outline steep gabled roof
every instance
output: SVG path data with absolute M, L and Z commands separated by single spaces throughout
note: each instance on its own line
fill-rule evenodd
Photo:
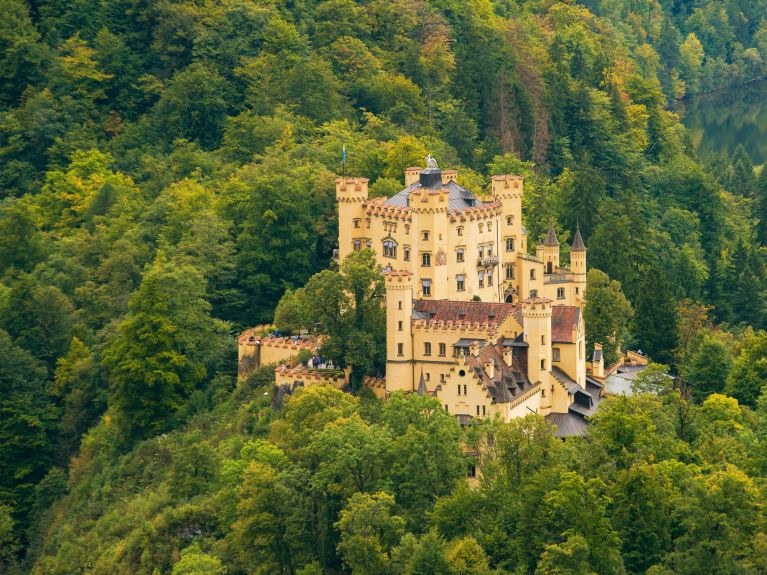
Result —
M 575 343 L 573 336 L 573 331 L 579 323 L 581 310 L 575 306 L 565 306 L 557 305 L 552 307 L 552 331 L 551 338 L 552 342 L 565 343 Z

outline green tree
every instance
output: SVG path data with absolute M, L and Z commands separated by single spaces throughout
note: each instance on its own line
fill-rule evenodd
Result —
M 0 330 L 0 387 L 0 467 L 4 470 L 0 477 L 0 504 L 7 513 L 9 507 L 18 530 L 14 535 L 8 535 L 8 518 L 3 521 L 3 537 L 16 539 L 28 524 L 28 514 L 34 503 L 35 484 L 43 478 L 52 461 L 53 438 L 56 416 L 56 410 L 48 394 L 45 378 L 46 370 L 29 352 L 14 344 L 6 332 Z
M 712 393 L 721 393 L 728 378 L 733 361 L 732 355 L 725 342 L 713 335 L 706 334 L 695 345 L 680 367 L 680 374 L 686 382 L 692 386 L 693 396 L 697 402 L 701 402 Z
M 653 267 L 644 272 L 638 291 L 635 303 L 634 330 L 636 339 L 641 350 L 657 363 L 674 365 L 674 353 L 679 343 L 678 328 L 678 308 L 671 295 L 668 283 L 662 273 L 657 268 Z
M 741 349 L 739 354 L 734 360 L 723 390 L 729 395 L 735 398 L 741 403 L 752 407 L 756 406 L 758 398 L 767 382 L 767 333 L 749 331 L 744 335 L 740 345 Z
M 197 543 L 194 543 L 181 551 L 181 555 L 179 561 L 173 566 L 172 575 L 225 575 L 226 569 L 219 558 L 203 551 Z
M 391 551 L 399 542 L 404 532 L 404 520 L 393 513 L 394 509 L 394 497 L 384 492 L 374 494 L 356 493 L 350 497 L 345 508 L 341 511 L 336 526 L 341 535 L 338 551 L 346 565 L 354 575 L 386 575 L 392 572 L 391 559 Z
M 178 265 L 160 255 L 144 276 L 137 292 L 131 297 L 128 316 L 120 323 L 117 335 L 109 343 L 104 353 L 104 366 L 107 370 L 110 385 L 109 406 L 122 441 L 129 442 L 164 430 L 194 389 L 203 383 L 210 369 L 215 369 L 217 362 L 223 360 L 222 351 L 228 329 L 224 323 L 209 316 L 210 305 L 205 299 L 205 282 L 201 274 L 189 265 Z
M 595 343 L 602 343 L 605 365 L 611 364 L 617 360 L 617 352 L 626 336 L 633 313 L 632 306 L 622 292 L 621 285 L 618 281 L 612 280 L 602 271 L 592 268 L 588 273 L 585 293 L 584 320 L 587 326 L 587 356 L 592 355 Z

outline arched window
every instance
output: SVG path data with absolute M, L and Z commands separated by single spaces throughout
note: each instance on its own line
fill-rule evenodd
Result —
M 383 240 L 383 253 L 384 257 L 393 258 L 397 258 L 397 243 L 392 240 Z
M 483 223 L 479 223 L 478 225 L 478 229 L 480 233 L 483 232 L 484 225 Z
M 462 236 L 463 234 L 463 226 L 458 226 L 457 229 L 457 234 L 458 236 Z
M 354 252 L 355 251 L 360 251 L 361 247 L 361 241 L 359 240 L 354 240 L 353 245 Z

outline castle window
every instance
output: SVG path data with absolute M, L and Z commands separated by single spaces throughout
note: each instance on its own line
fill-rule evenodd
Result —
M 464 377 L 466 374 L 465 370 L 459 370 L 459 375 L 460 377 Z M 459 392 L 460 395 L 460 390 Z M 460 387 L 458 388 L 460 389 Z
M 383 243 L 383 253 L 384 257 L 393 258 L 397 258 L 397 245 L 395 241 L 391 240 L 385 240 Z
M 513 216 L 507 216 L 506 219 L 506 224 L 509 225 L 513 225 Z
M 478 257 L 481 258 L 484 256 L 484 247 L 483 245 L 479 245 L 478 248 Z
M 531 298 L 536 298 L 537 296 L 537 290 L 533 289 L 531 291 L 530 289 L 529 296 Z
M 459 397 L 461 394 L 461 386 L 459 383 L 457 386 L 457 393 Z
M 553 362 L 560 362 L 561 355 L 560 348 L 553 348 L 552 352 L 553 356 Z
M 422 264 L 421 262 L 422 267 L 429 267 L 431 266 L 431 262 L 430 253 L 426 252 L 425 252 L 421 254 L 422 260 Z
M 486 407 L 484 404 L 482 407 L 482 415 L 485 416 L 486 414 Z
M 545 359 L 541 359 L 540 361 L 541 369 L 542 371 L 546 369 L 546 364 Z
M 457 275 L 456 278 L 457 287 L 457 291 L 465 291 L 465 276 L 463 275 Z
M 402 321 L 398 321 L 398 331 L 403 331 L 403 323 Z
M 535 269 L 530 269 L 530 273 L 529 275 L 531 280 L 535 280 Z
M 472 464 L 468 465 L 467 473 L 467 477 L 470 478 L 476 478 L 476 465 Z
M 492 231 L 492 222 L 488 222 L 487 225 L 487 230 L 488 232 Z
M 430 297 L 431 295 L 431 280 L 429 279 L 423 279 L 422 282 L 422 296 L 425 297 Z
M 505 266 L 506 274 L 506 279 L 509 280 L 513 280 L 514 278 L 514 265 L 512 264 L 508 264 Z
M 355 252 L 361 250 L 361 241 L 359 240 L 354 240 L 353 244 L 353 248 Z
M 484 272 L 481 272 L 481 270 L 478 274 L 478 284 L 480 288 L 484 287 Z
M 443 373 L 441 374 L 440 375 L 440 383 L 445 383 L 446 381 L 445 374 Z
M 422 231 L 422 237 L 423 241 L 429 241 L 429 237 L 430 237 L 429 231 Z
M 426 381 L 430 381 L 430 372 L 426 372 L 425 375 L 425 379 Z
M 575 290 L 576 295 L 580 294 L 579 293 L 579 287 L 576 287 Z
M 480 233 L 483 232 L 484 225 L 483 223 L 479 223 L 478 225 L 478 229 Z
M 476 415 L 479 416 L 480 414 L 480 407 L 478 404 L 476 407 Z
M 564 299 L 565 297 L 565 289 L 560 287 L 561 288 L 557 288 L 557 299 Z
M 371 248 L 372 246 L 372 240 L 366 240 L 366 246 L 367 248 Z
M 397 355 L 399 356 L 403 356 L 404 354 L 404 344 L 402 343 L 398 343 L 397 346 Z
M 463 394 L 466 395 L 467 395 L 467 386 L 465 383 L 463 386 Z
M 405 224 L 404 226 L 404 230 L 405 234 L 409 234 L 410 230 L 410 226 L 409 224 Z
M 457 229 L 457 234 L 458 236 L 462 236 L 463 234 L 463 226 L 458 226 Z
M 488 286 L 492 286 L 493 284 L 493 275 L 492 271 L 488 271 L 487 274 L 487 282 Z
M 439 346 L 439 356 L 443 357 L 446 356 L 446 344 L 442 343 L 440 343 Z M 443 375 L 443 379 L 444 381 L 444 377 Z
M 456 262 L 460 263 L 464 261 L 464 249 L 459 247 L 456 251 Z
M 398 309 L 400 310 L 404 309 L 402 307 L 402 301 L 399 301 L 398 304 Z
M 424 345 L 424 355 L 429 356 L 431 355 L 431 343 L 429 342 L 425 342 Z
M 541 335 L 541 345 L 545 345 L 546 341 L 545 343 L 545 335 Z
M 404 254 L 404 261 L 410 261 L 410 253 L 411 251 L 409 246 L 405 246 L 403 250 Z
M 513 252 L 514 250 L 514 238 L 506 238 L 505 242 L 506 246 L 506 251 L 509 252 Z
M 492 257 L 493 249 L 493 244 L 491 243 L 487 245 L 487 255 L 488 257 Z
M 361 220 L 359 219 L 354 219 L 353 222 L 353 227 L 358 229 L 361 225 Z

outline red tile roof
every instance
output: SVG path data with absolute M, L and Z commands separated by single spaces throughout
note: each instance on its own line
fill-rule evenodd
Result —
M 551 338 L 553 342 L 568 343 L 574 343 L 573 332 L 573 328 L 577 327 L 580 317 L 580 309 L 575 306 L 566 306 L 558 305 L 552 307 L 552 331 Z
M 484 324 L 489 322 L 500 323 L 504 321 L 508 315 L 513 314 L 521 308 L 513 304 L 468 301 L 434 300 L 416 300 L 414 307 L 414 317 L 420 315 L 425 319 L 429 319 L 438 322 L 442 321 L 447 322 L 451 321 L 455 322 L 459 321 Z

